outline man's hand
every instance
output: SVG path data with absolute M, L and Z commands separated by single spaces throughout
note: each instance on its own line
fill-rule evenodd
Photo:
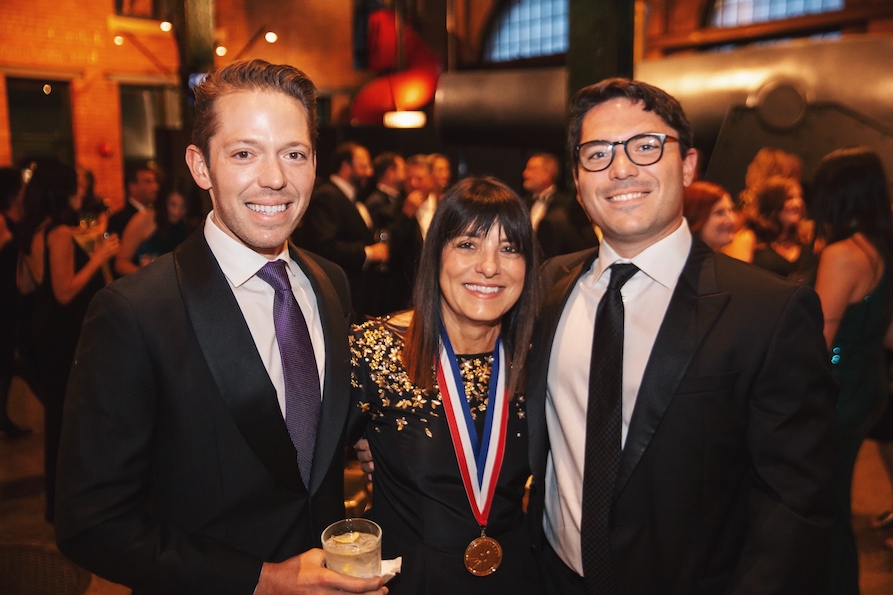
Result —
M 365 246 L 366 260 L 366 264 L 385 262 L 388 262 L 389 255 L 388 244 L 384 242 L 379 242 L 377 243 Z
M 374 462 L 367 438 L 360 438 L 353 447 L 355 449 L 358 460 L 361 462 L 361 469 L 367 473 L 367 477 L 369 481 L 372 481 L 372 475 L 374 471 Z
M 404 214 L 409 218 L 414 218 L 419 208 L 428 198 L 427 194 L 419 190 L 416 190 L 407 195 L 402 208 Z
M 326 569 L 324 552 L 320 549 L 313 549 L 279 563 L 264 562 L 254 595 L 336 595 L 343 592 L 371 595 L 387 595 L 388 589 L 384 586 L 384 578 L 355 578 Z

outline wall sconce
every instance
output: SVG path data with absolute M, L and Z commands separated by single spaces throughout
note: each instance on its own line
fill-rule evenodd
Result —
M 251 37 L 243 49 L 239 51 L 233 59 L 235 61 L 240 59 L 262 36 L 268 43 L 274 43 L 278 40 L 278 36 L 275 32 L 267 30 L 266 25 L 262 25 Z

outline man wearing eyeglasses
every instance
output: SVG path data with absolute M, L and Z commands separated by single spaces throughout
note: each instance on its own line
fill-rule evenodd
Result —
M 541 271 L 546 298 L 534 338 L 527 399 L 533 481 L 529 509 L 547 594 L 576 594 L 822 593 L 826 587 L 824 572 L 831 515 L 832 423 L 836 394 L 822 337 L 821 307 L 815 293 L 714 252 L 692 235 L 682 215 L 683 188 L 693 181 L 697 162 L 690 125 L 677 101 L 656 87 L 624 79 L 610 79 L 580 90 L 573 100 L 569 140 L 575 159 L 574 177 L 583 206 L 605 235 L 600 248 L 551 259 Z

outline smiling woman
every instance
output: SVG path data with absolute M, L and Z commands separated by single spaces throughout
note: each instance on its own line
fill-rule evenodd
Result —
M 387 585 L 392 593 L 538 593 L 538 581 L 521 504 L 528 470 L 525 403 L 519 391 L 536 308 L 538 255 L 526 207 L 514 192 L 494 178 L 468 178 L 451 187 L 439 205 L 425 240 L 414 295 L 414 311 L 356 326 L 352 337 L 353 401 L 357 407 L 353 438 L 365 429 L 375 462 L 372 517 L 383 527 L 383 556 L 403 556 L 403 573 Z

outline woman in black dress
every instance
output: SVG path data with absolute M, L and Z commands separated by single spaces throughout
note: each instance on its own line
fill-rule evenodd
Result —
M 77 192 L 77 176 L 73 167 L 57 163 L 42 163 L 37 166 L 26 188 L 26 205 L 44 205 L 49 219 L 31 232 L 26 240 L 31 249 L 30 254 L 43 254 L 42 273 L 35 278 L 38 287 L 35 292 L 31 336 L 37 355 L 41 384 L 36 394 L 44 405 L 45 435 L 46 520 L 53 522 L 56 466 L 66 385 L 83 321 L 91 298 L 111 278 L 107 263 L 118 251 L 118 238 L 114 235 L 104 239 L 102 225 L 88 229 L 80 225 L 82 194 Z
M 525 205 L 513 191 L 494 178 L 468 178 L 449 189 L 439 205 L 426 238 L 414 292 L 414 311 L 356 326 L 352 338 L 354 400 L 375 460 L 372 518 L 383 527 L 383 557 L 403 556 L 402 573 L 388 584 L 391 594 L 449 594 L 538 593 L 539 584 L 521 503 L 528 477 L 527 432 L 522 383 L 523 373 L 537 302 L 537 250 Z

